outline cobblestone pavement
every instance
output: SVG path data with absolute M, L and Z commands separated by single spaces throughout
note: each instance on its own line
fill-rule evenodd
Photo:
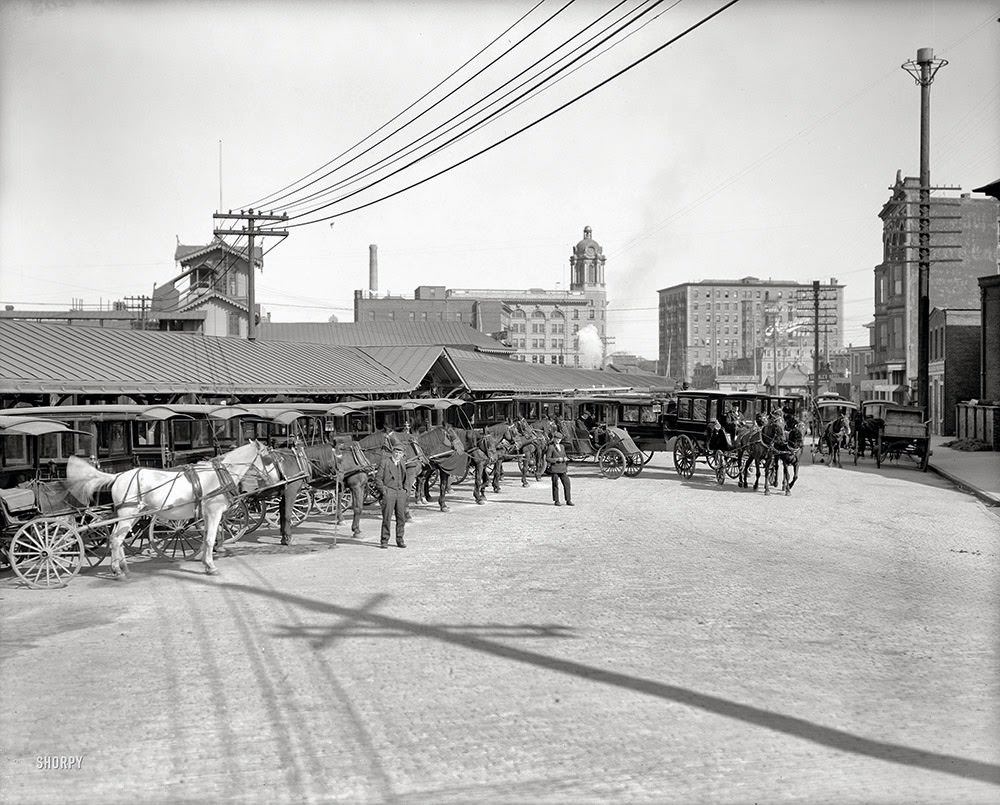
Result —
M 297 529 L 295 546 L 283 549 L 272 532 L 249 538 L 218 561 L 222 576 L 206 577 L 195 562 L 135 561 L 129 582 L 113 582 L 102 572 L 78 577 L 63 591 L 30 591 L 1 575 L 0 800 L 7 803 L 260 802 L 691 802 L 982 803 L 1000 800 L 1000 518 L 931 473 L 805 464 L 792 497 L 718 486 L 702 466 L 691 481 L 682 481 L 659 455 L 638 479 L 604 480 L 590 467 L 573 467 L 574 508 L 552 506 L 548 483 L 510 486 L 477 507 L 467 484 L 457 487 L 450 514 L 419 508 L 407 533 L 408 549 L 379 551 L 375 514 L 366 515 L 363 542 L 344 538 L 350 527 L 311 521 Z M 81 756 L 80 769 L 38 768 L 54 757 Z

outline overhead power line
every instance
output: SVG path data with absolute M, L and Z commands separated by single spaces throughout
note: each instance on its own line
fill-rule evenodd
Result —
M 740 0 L 730 0 L 725 4 L 646 54 L 589 89 L 507 136 L 457 162 L 407 186 L 370 201 L 331 215 L 309 221 L 288 224 L 284 227 L 288 229 L 329 221 L 374 205 L 426 183 L 467 163 L 520 135 L 576 103 L 628 72 L 699 28 L 736 4 Z
M 502 116 L 531 96 L 535 95 L 561 73 L 599 47 L 601 43 L 584 51 L 571 61 L 510 102 L 488 114 L 487 110 L 494 107 L 563 60 L 568 58 L 629 16 L 637 14 L 636 18 L 628 22 L 602 42 L 609 40 L 665 0 L 658 0 L 647 10 L 639 12 L 639 8 L 651 1 L 644 0 L 640 6 L 624 14 L 570 52 L 558 58 L 554 64 L 542 69 L 477 111 L 472 111 L 498 92 L 507 87 L 557 53 L 628 1 L 621 0 L 617 4 L 568 38 L 520 72 L 421 136 L 363 169 L 352 174 L 323 189 L 295 201 L 283 209 L 288 211 L 327 196 L 368 176 L 373 175 L 425 147 L 480 115 L 487 115 L 481 120 L 471 124 L 462 132 L 394 172 L 356 191 L 361 192 L 433 155 Z M 324 207 L 320 206 L 299 214 L 308 215 Z M 357 193 L 351 193 L 329 203 L 336 203 Z
M 513 51 L 569 7 L 576 0 L 569 0 L 568 2 L 517 42 L 510 46 L 486 65 L 426 109 L 345 163 L 300 187 L 296 193 L 331 175 L 335 171 L 345 167 L 366 154 L 418 120 L 460 90 L 490 67 Z M 424 95 L 385 124 L 334 159 L 291 185 L 298 184 L 349 153 L 400 117 L 473 61 L 539 6 L 536 5 L 498 37 Z M 271 194 L 267 205 L 272 206 L 290 194 L 283 195 Z

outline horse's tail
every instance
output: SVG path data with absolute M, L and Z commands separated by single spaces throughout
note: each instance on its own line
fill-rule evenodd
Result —
M 118 475 L 103 472 L 95 467 L 85 460 L 75 455 L 68 458 L 66 467 L 67 479 L 67 485 L 72 495 L 81 501 L 89 502 L 96 491 L 110 486 Z

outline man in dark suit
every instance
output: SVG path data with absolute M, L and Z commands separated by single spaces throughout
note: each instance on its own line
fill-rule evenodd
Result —
M 376 484 L 381 494 L 382 521 L 380 547 L 388 548 L 393 515 L 395 515 L 395 534 L 397 547 L 406 548 L 404 537 L 407 498 L 406 487 L 406 471 L 403 459 L 403 448 L 397 441 L 392 447 L 391 453 L 383 456 L 375 477 Z

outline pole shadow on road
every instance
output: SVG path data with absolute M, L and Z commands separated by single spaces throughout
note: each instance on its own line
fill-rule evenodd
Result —
M 503 644 L 466 631 L 461 627 L 443 627 L 375 613 L 371 606 L 349 607 L 276 590 L 185 575 L 176 578 L 209 586 L 219 586 L 233 591 L 275 599 L 311 612 L 342 618 L 372 630 L 366 636 L 378 631 L 433 639 L 505 659 L 670 701 L 818 744 L 839 751 L 996 785 L 1000 785 L 1000 765 L 920 749 L 865 737 L 814 722 L 655 680 L 638 677 Z M 308 637 L 303 623 L 284 627 L 286 634 Z

